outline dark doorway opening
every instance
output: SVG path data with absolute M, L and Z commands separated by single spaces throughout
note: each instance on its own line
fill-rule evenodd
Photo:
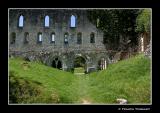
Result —
M 55 60 L 53 60 L 52 65 L 52 67 L 56 68 L 56 64 Z
M 98 63 L 98 68 L 96 69 L 101 70 L 101 60 L 99 60 Z
M 62 63 L 57 57 L 53 59 L 55 60 L 52 61 L 52 67 L 60 69 L 62 69 Z
M 27 56 L 25 59 L 24 57 L 24 60 L 30 62 L 30 60 Z
M 58 61 L 57 66 L 58 69 L 62 69 L 62 65 L 61 61 Z

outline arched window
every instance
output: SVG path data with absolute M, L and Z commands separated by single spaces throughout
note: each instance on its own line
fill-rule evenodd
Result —
M 38 33 L 38 43 L 42 43 L 42 33 Z
M 45 16 L 45 27 L 49 27 L 49 16 L 47 16 L 49 15 Z
M 94 33 L 91 33 L 90 36 L 90 43 L 95 43 L 95 37 Z
M 26 32 L 24 34 L 24 44 L 27 44 L 29 41 L 29 34 L 30 33 Z
M 67 44 L 68 44 L 68 33 L 65 33 L 64 36 L 64 43 Z
M 51 33 L 51 43 L 55 43 L 55 33 Z
M 82 44 L 82 33 L 78 33 L 77 36 L 77 44 Z
M 71 26 L 69 27 L 76 27 L 76 18 L 73 14 L 71 17 Z
M 19 18 L 19 25 L 18 23 L 19 27 L 23 27 L 24 23 L 24 17 L 21 15 Z
M 15 44 L 16 38 L 16 33 L 14 31 L 12 34 L 11 32 L 10 39 L 10 44 Z

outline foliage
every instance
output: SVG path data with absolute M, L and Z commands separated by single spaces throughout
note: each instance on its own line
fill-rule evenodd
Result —
M 136 37 L 135 28 L 136 18 L 138 14 L 138 9 L 109 9 L 107 10 L 92 10 L 88 11 L 88 17 L 91 22 L 96 25 L 97 25 L 97 28 L 102 30 L 104 33 L 104 43 L 105 43 L 109 42 L 114 43 L 118 46 L 119 40 L 121 35 L 124 38 L 128 36 L 130 36 L 130 39 L 132 43 L 136 43 Z
M 74 62 L 74 67 L 84 67 L 85 61 L 86 60 L 82 57 L 76 57 L 75 61 Z
M 142 33 L 145 32 L 150 32 L 151 20 L 151 10 L 149 9 L 142 9 L 144 10 L 140 10 L 139 13 L 139 14 L 136 20 L 136 32 Z

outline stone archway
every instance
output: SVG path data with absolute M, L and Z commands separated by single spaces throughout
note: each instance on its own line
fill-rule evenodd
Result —
M 103 70 L 107 69 L 107 67 L 109 63 L 109 59 L 108 55 L 102 54 L 103 55 L 99 55 L 99 57 L 97 59 L 97 69 L 99 70 Z
M 86 63 L 85 59 L 81 56 L 77 56 L 79 57 L 75 57 L 74 62 L 74 67 L 84 67 L 85 65 L 85 61 Z
M 98 70 L 103 70 L 107 68 L 107 63 L 108 65 L 107 60 L 107 59 L 102 57 L 102 59 L 101 57 L 98 61 Z
M 74 63 L 73 61 L 74 65 L 74 73 L 85 73 L 86 71 L 86 58 L 80 54 L 76 54 L 74 58 Z
M 57 57 L 55 57 L 52 62 L 52 65 L 51 66 L 55 68 L 62 69 L 62 61 Z

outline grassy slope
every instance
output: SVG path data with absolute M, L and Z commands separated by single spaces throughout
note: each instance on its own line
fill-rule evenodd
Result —
M 87 100 L 92 103 L 115 103 L 116 98 L 126 98 L 129 102 L 130 103 L 149 103 L 150 101 L 150 63 L 149 59 L 145 58 L 141 55 L 138 56 L 127 60 L 121 61 L 115 64 L 109 65 L 108 69 L 103 71 L 92 73 L 88 75 L 74 75 L 68 72 L 61 71 L 38 63 L 32 62 L 28 62 L 28 67 L 24 66 L 23 63 L 24 61 L 20 59 L 10 59 L 10 70 L 14 71 L 16 76 L 25 78 L 26 80 L 30 80 L 40 82 L 45 89 L 45 95 L 52 95 L 55 91 L 58 96 L 59 100 L 59 103 L 81 103 L 83 99 Z
M 51 94 L 55 92 L 59 95 L 60 101 L 61 102 L 71 102 L 75 100 L 76 100 L 76 98 L 74 93 L 71 85 L 72 85 L 72 81 L 74 80 L 75 76 L 68 72 L 66 72 L 49 67 L 38 63 L 32 62 L 27 62 L 28 64 L 29 65 L 28 67 L 23 65 L 24 62 L 26 62 L 19 58 L 15 58 L 17 59 L 10 59 L 9 66 L 10 64 L 10 71 L 14 71 L 16 76 L 21 77 L 27 80 L 31 81 L 35 81 L 41 83 L 42 86 L 44 86 L 46 93 L 46 95 L 53 95 Z M 70 91 L 71 90 L 73 91 Z M 44 97 L 45 99 L 45 96 Z
M 143 55 L 141 55 L 127 60 L 126 60 L 118 62 L 118 63 L 110 65 L 107 70 L 102 71 L 97 73 L 94 73 L 90 75 L 90 85 L 90 93 L 92 98 L 94 98 L 95 102 L 114 103 L 117 98 L 126 98 L 129 102 L 130 103 L 149 103 L 150 101 L 150 84 L 151 79 L 150 72 L 150 61 L 148 58 L 144 58 Z

